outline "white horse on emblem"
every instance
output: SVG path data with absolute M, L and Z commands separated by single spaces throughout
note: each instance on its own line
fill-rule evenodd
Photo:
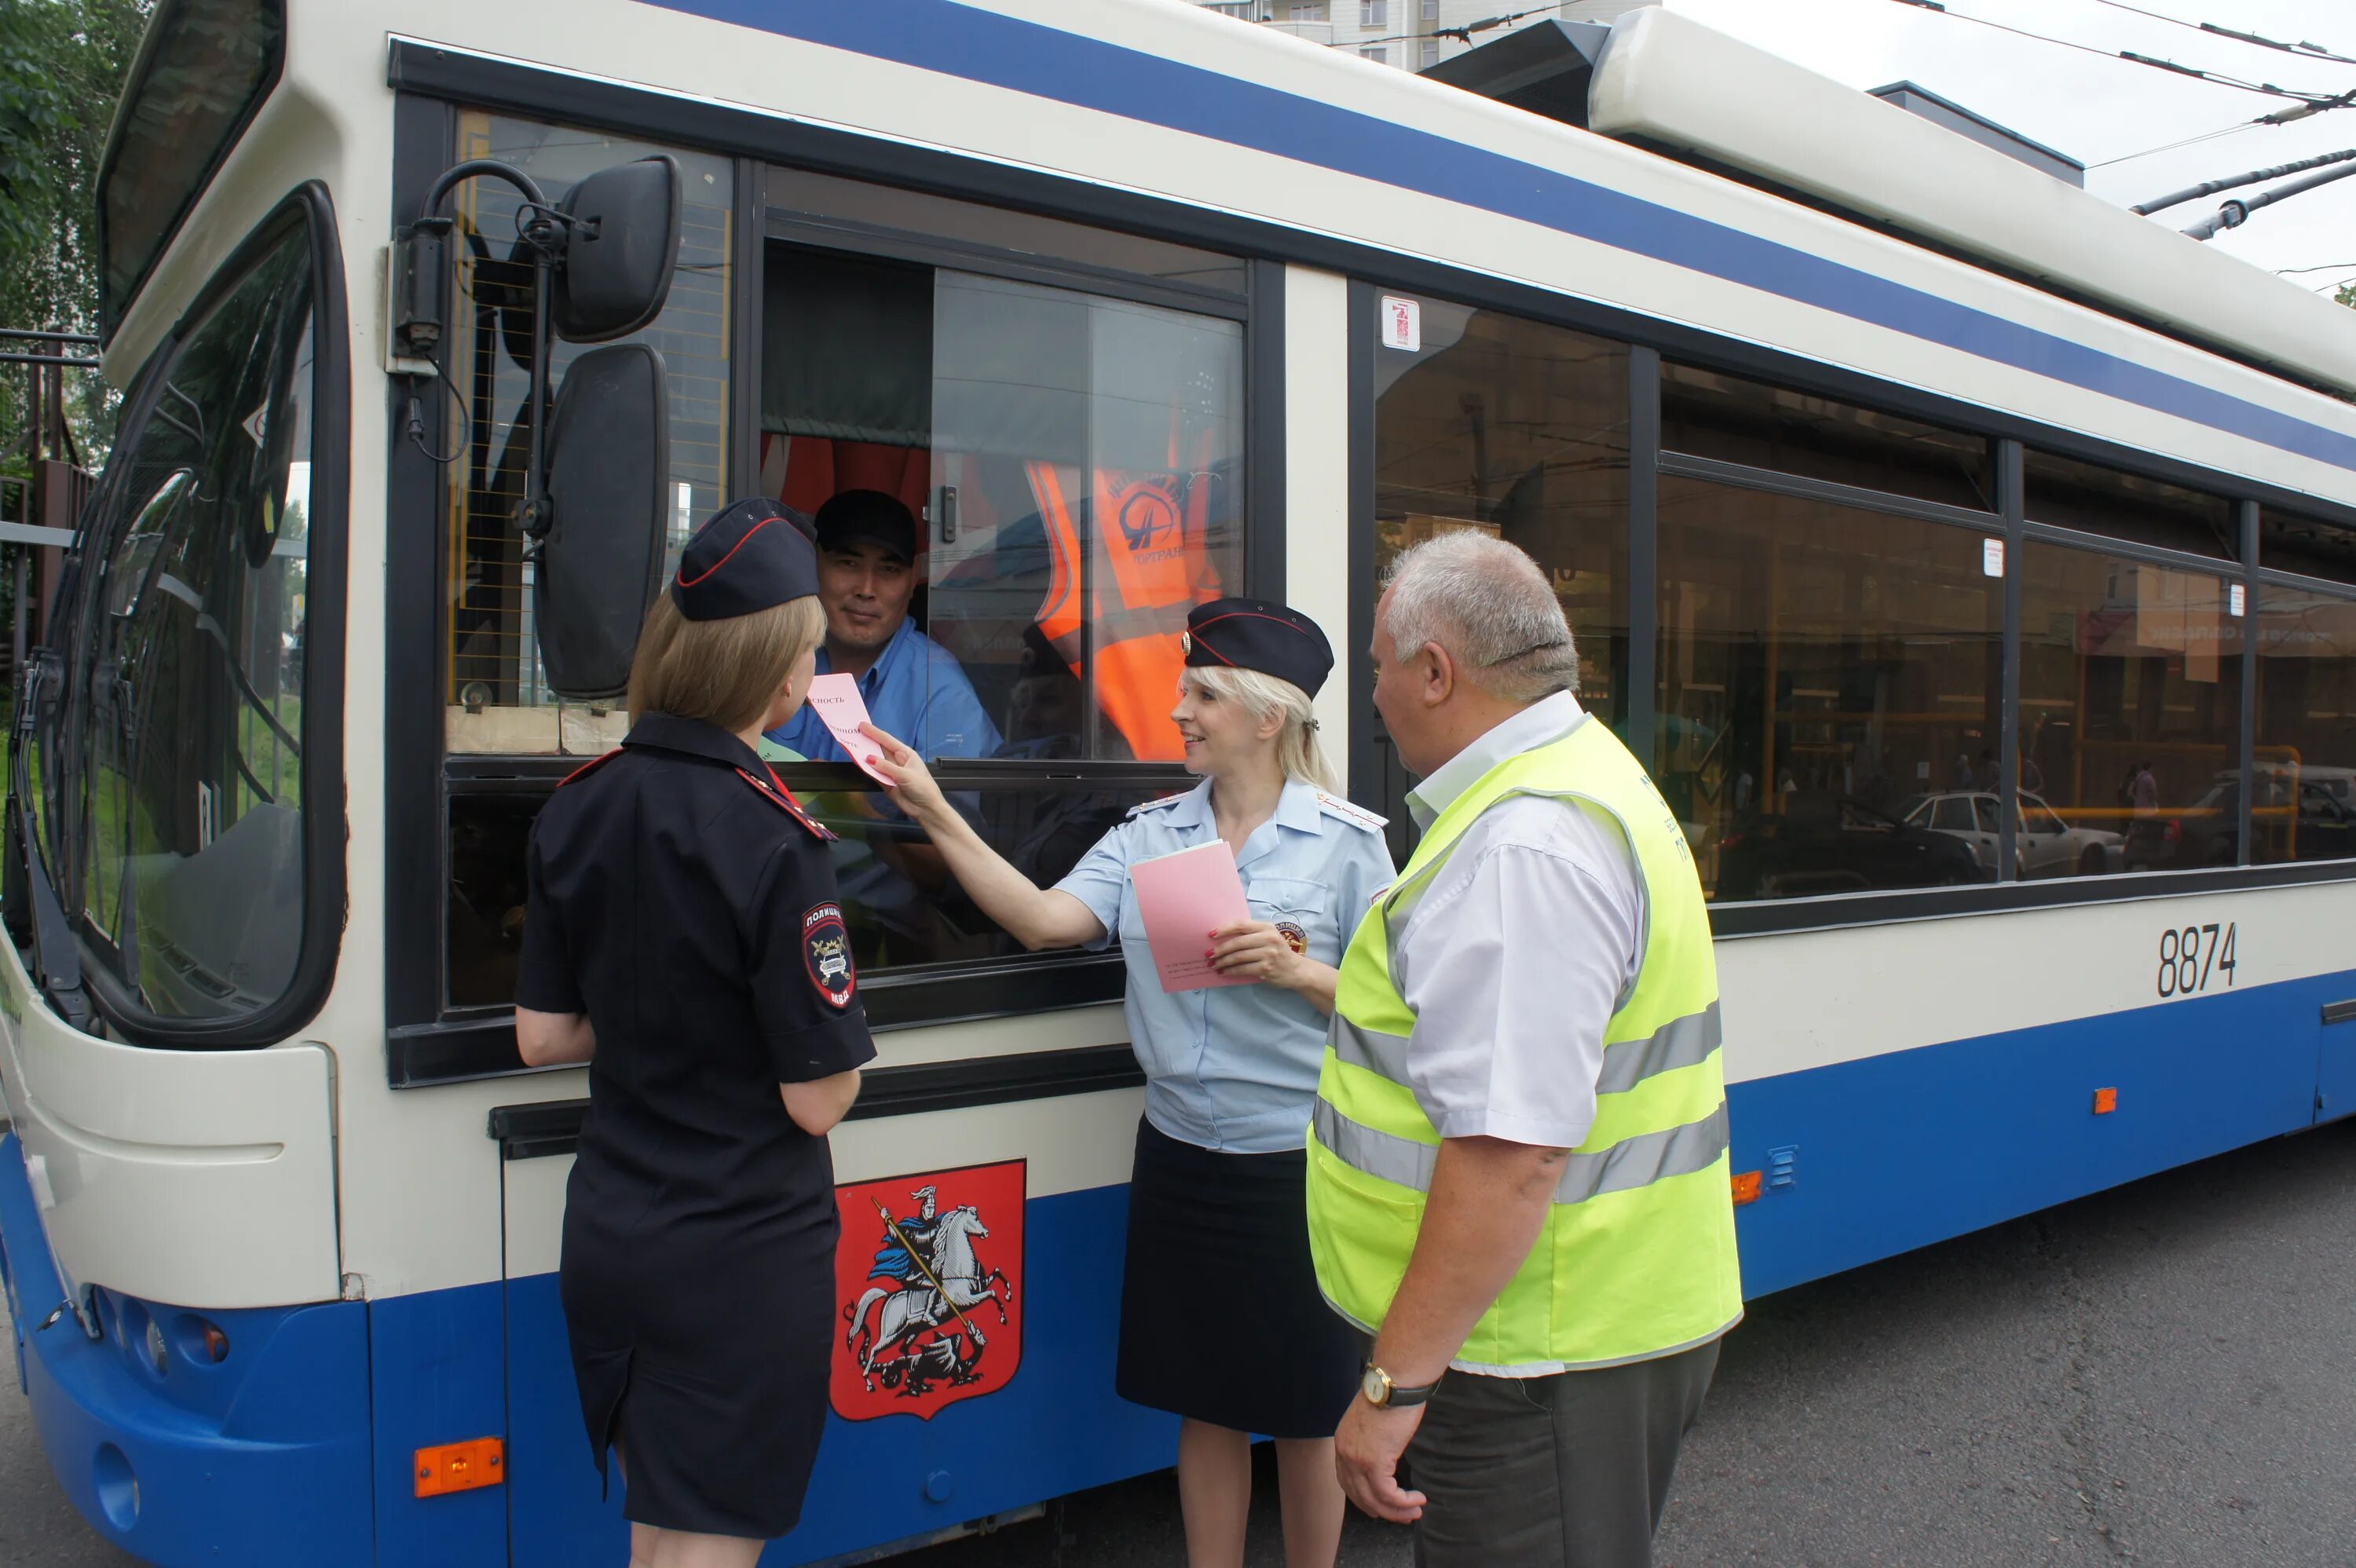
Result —
M 955 1344 L 971 1326 L 959 1318 L 987 1301 L 996 1307 L 999 1324 L 1007 1324 L 1014 1286 L 995 1266 L 984 1273 L 971 1243 L 991 1234 L 973 1205 L 953 1208 L 939 1218 L 927 1264 L 942 1289 L 915 1283 L 896 1291 L 879 1286 L 870 1288 L 845 1315 L 850 1326 L 845 1343 L 859 1359 L 867 1391 L 874 1392 L 879 1376 L 889 1386 L 908 1376 L 908 1394 L 922 1393 L 930 1374 L 944 1373 L 954 1382 L 970 1382 L 985 1342 L 978 1328 L 972 1329 L 973 1349 L 961 1355 Z M 940 1342 L 922 1352 L 906 1348 L 911 1338 L 927 1329 L 946 1329 Z M 872 1330 L 867 1320 L 880 1301 L 881 1312 Z

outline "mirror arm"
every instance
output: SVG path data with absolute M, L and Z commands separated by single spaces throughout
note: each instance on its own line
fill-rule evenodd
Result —
M 521 170 L 493 158 L 461 161 L 442 173 L 428 189 L 418 220 L 401 237 L 394 278 L 403 295 L 396 315 L 410 353 L 440 364 L 438 350 L 443 334 L 442 281 L 447 274 L 446 239 L 455 221 L 440 214 L 440 206 L 457 185 L 475 177 L 496 178 L 514 187 L 524 198 L 518 231 L 531 250 L 534 280 L 530 379 L 528 407 L 530 424 L 527 474 L 517 518 L 527 538 L 543 539 L 552 521 L 546 488 L 546 425 L 549 414 L 550 299 L 557 254 L 572 219 L 554 210 L 535 181 Z M 422 413 L 412 398 L 412 433 L 422 445 Z
M 506 163 L 491 159 L 471 159 L 457 164 L 444 172 L 433 184 L 421 208 L 420 222 L 435 219 L 440 204 L 455 186 L 471 177 L 483 176 L 498 178 L 515 187 L 531 206 L 544 209 L 548 206 L 541 190 L 530 176 Z

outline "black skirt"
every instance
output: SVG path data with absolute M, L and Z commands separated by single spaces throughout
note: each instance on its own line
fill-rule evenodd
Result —
M 584 1424 L 601 1473 L 617 1448 L 626 1472 L 625 1517 L 657 1528 L 755 1539 L 782 1536 L 797 1524 L 826 1422 L 834 1317 L 833 1264 L 839 1225 L 832 1204 L 805 1206 L 751 1233 L 705 1237 L 684 1226 L 662 1232 L 610 1224 L 600 1205 L 583 1202 L 578 1165 L 565 1218 L 560 1287 Z
M 1115 1389 L 1125 1400 L 1224 1427 L 1282 1439 L 1332 1437 L 1358 1385 L 1365 1347 L 1356 1329 L 1329 1309 L 1318 1289 L 1307 1235 L 1304 1151 L 1251 1155 L 1214 1152 L 1176 1139 L 1141 1121 L 1133 1168 Z

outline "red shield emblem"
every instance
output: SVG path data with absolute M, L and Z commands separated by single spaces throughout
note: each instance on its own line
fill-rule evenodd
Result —
M 832 1410 L 853 1422 L 902 1413 L 928 1419 L 951 1403 L 993 1393 L 1012 1381 L 1021 1359 L 1025 1162 L 1015 1161 L 840 1186 L 837 1190 L 841 1226 L 836 1269 L 842 1333 L 834 1349 L 830 1383 Z

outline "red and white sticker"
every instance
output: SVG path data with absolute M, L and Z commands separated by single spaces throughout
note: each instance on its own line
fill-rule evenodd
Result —
M 1385 347 L 1417 353 L 1420 348 L 1420 305 L 1418 300 L 1397 296 L 1384 296 L 1381 301 L 1381 342 Z

